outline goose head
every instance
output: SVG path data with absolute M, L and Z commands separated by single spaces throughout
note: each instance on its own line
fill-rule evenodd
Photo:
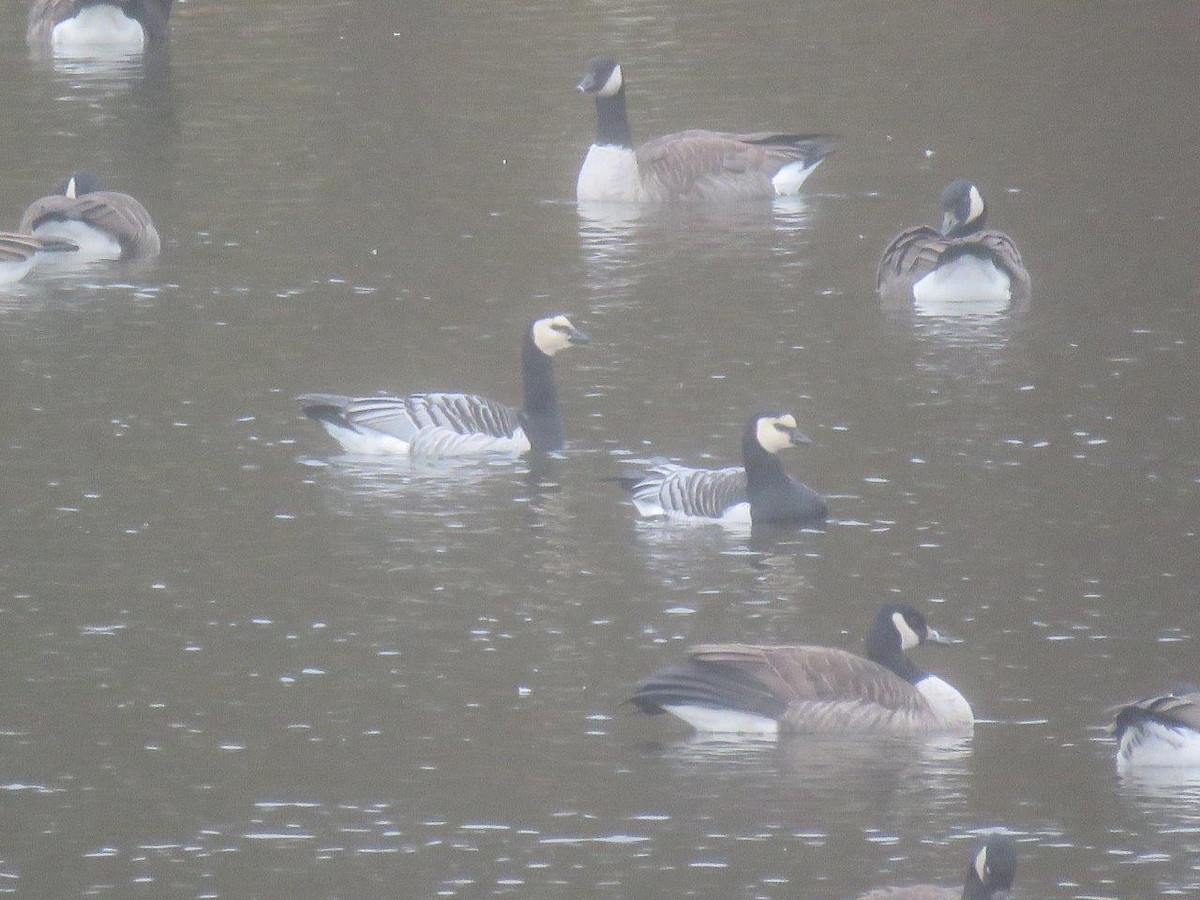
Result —
M 754 416 L 747 425 L 745 437 L 751 440 L 769 454 L 774 455 L 787 448 L 811 443 L 810 439 L 799 432 L 795 417 L 790 413 L 774 411 L 760 413 Z
M 929 626 L 923 613 L 908 604 L 890 604 L 881 609 L 867 635 L 866 644 L 869 658 L 878 661 L 894 658 L 925 643 L 951 644 L 956 640 L 943 635 Z
M 549 357 L 568 347 L 588 343 L 589 339 L 588 335 L 575 327 L 565 315 L 557 314 L 536 320 L 532 323 L 530 333 L 535 347 L 543 354 Z
M 988 898 L 992 900 L 1001 900 L 1008 897 L 1014 880 L 1016 864 L 1015 843 L 1009 835 L 995 834 L 988 837 L 973 856 L 969 867 L 963 897 L 968 898 Z
M 61 184 L 58 190 L 59 194 L 72 199 L 90 193 L 102 190 L 103 185 L 99 175 L 89 171 L 77 171 L 68 176 Z
M 983 229 L 986 222 L 986 207 L 981 193 L 977 185 L 966 179 L 959 179 L 946 186 L 942 191 L 940 197 L 943 215 L 940 231 L 947 237 L 960 237 Z
M 576 86 L 577 91 L 599 97 L 612 97 L 622 92 L 624 88 L 623 75 L 621 67 L 616 61 L 609 58 L 599 56 L 592 59 L 587 63 L 583 76 Z

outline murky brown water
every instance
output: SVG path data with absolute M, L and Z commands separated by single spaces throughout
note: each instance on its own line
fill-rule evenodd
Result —
M 1200 893 L 1200 783 L 1118 781 L 1101 730 L 1106 704 L 1200 677 L 1195 634 L 1200 575 L 1200 397 L 1195 85 L 1200 15 L 1195 4 L 920 3 L 582 4 L 186 3 L 178 5 L 170 60 L 145 72 L 63 71 L 30 63 L 15 27 L 0 46 L 1 122 L 9 150 L 0 179 L 8 221 L 70 169 L 91 166 L 145 201 L 165 238 L 165 255 L 150 269 L 46 273 L 0 295 L 3 519 L 0 891 L 24 897 L 562 897 L 837 898 L 889 881 L 957 881 L 972 832 L 1000 823 L 1019 835 L 1021 897 L 1130 897 Z M 856 645 L 867 619 L 888 599 L 913 601 L 968 642 L 920 658 L 961 688 L 983 720 L 967 744 L 705 743 L 620 705 L 638 676 L 679 657 L 687 642 L 719 638 Z M 839 131 L 845 144 L 815 175 L 805 204 L 618 213 L 578 210 L 570 197 L 593 113 L 571 89 L 584 60 L 601 50 L 626 61 L 636 136 L 695 126 Z M 572 445 L 546 472 L 523 464 L 437 471 L 346 462 L 291 400 L 302 391 L 461 388 L 518 400 L 517 339 L 530 317 L 562 309 L 594 336 L 592 346 L 557 359 Z M 627 458 L 661 454 L 714 464 L 734 460 L 745 415 L 766 402 L 792 408 L 814 443 L 787 466 L 829 496 L 834 518 L 825 532 L 769 537 L 641 524 L 607 477 Z M 882 310 L 871 289 L 878 252 L 902 225 L 933 218 L 938 188 L 962 174 L 981 181 L 995 222 L 1018 240 L 1036 285 L 1029 307 L 964 321 Z

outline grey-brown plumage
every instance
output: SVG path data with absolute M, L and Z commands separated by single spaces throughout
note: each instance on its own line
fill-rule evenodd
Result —
M 899 233 L 884 251 L 877 269 L 877 289 L 886 296 L 912 300 L 921 298 L 914 295 L 914 287 L 939 270 L 949 272 L 948 266 L 968 256 L 993 265 L 1007 280 L 1007 299 L 1020 300 L 1029 297 L 1031 281 L 1016 244 L 1003 232 L 985 229 L 987 210 L 977 186 L 966 180 L 958 180 L 947 186 L 941 193 L 943 218 L 940 230 L 926 225 L 911 227 Z M 966 284 L 966 289 L 971 290 L 974 286 Z
M 836 147 L 836 139 L 828 135 L 808 135 L 773 132 L 729 133 L 711 130 L 689 130 L 658 137 L 634 149 L 626 112 L 624 76 L 620 64 L 599 56 L 590 61 L 576 89 L 594 97 L 596 109 L 596 137 L 581 168 L 575 190 L 579 201 L 655 202 L 760 199 L 796 194 L 805 178 Z
M 799 645 L 706 644 L 690 648 L 686 661 L 661 669 L 639 682 L 630 701 L 647 714 L 670 712 L 700 730 L 720 732 L 812 733 L 819 732 L 918 734 L 960 730 L 969 731 L 974 720 L 969 705 L 950 685 L 918 668 L 904 653 L 924 642 L 946 642 L 914 607 L 903 604 L 884 606 L 867 635 L 867 658 L 836 648 Z
M 141 24 L 147 44 L 165 41 L 169 33 L 168 23 L 172 0 L 35 0 L 29 11 L 27 22 L 26 41 L 31 48 L 46 49 L 52 44 L 54 28 L 61 23 L 77 16 L 87 7 L 98 6 L 108 6 L 117 8 L 130 18 L 135 19 Z
M 24 277 L 35 264 L 37 255 L 44 252 L 64 252 L 77 250 L 77 246 L 69 241 L 52 238 L 42 238 L 27 234 L 8 232 L 0 232 L 0 284 L 8 284 L 19 280 Z
M 103 189 L 100 179 L 93 173 L 77 172 L 67 178 L 59 192 L 38 199 L 27 207 L 21 219 L 20 230 L 34 232 L 50 230 L 63 223 L 79 223 L 89 226 L 119 244 L 119 259 L 126 260 L 150 258 L 161 252 L 161 239 L 149 213 L 140 202 L 128 194 Z
M 1122 771 L 1132 768 L 1155 767 L 1182 767 L 1200 771 L 1200 691 L 1181 692 L 1154 696 L 1114 706 L 1108 710 L 1114 717 L 1109 729 L 1118 742 L 1117 763 Z
M 857 900 L 1002 900 L 1009 897 L 1015 875 L 1016 861 L 1015 846 L 1011 837 L 1001 834 L 993 834 L 972 849 L 965 879 L 962 888 L 931 885 L 917 885 L 876 889 L 861 895 Z

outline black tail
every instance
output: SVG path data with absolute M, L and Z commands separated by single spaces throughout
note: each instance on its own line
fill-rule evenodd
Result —
M 688 661 L 661 669 L 639 681 L 632 696 L 627 700 L 642 712 L 653 715 L 665 712 L 664 707 L 685 705 L 738 711 L 770 718 L 779 717 L 785 710 L 787 705 L 752 676 L 737 666 L 719 663 Z

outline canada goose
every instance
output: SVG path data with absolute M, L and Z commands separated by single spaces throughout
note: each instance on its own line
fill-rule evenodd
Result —
M 743 431 L 742 442 L 743 466 L 718 469 L 700 469 L 671 464 L 656 465 L 647 470 L 649 475 L 631 484 L 634 504 L 640 515 L 695 522 L 715 521 L 727 524 L 761 524 L 780 523 L 815 524 L 825 520 L 828 508 L 819 493 L 785 473 L 777 455 L 781 449 L 811 443 L 797 428 L 795 417 L 785 412 L 763 412 L 750 417 Z
M 42 238 L 31 235 L 8 232 L 0 232 L 0 284 L 8 284 L 19 280 L 25 276 L 35 264 L 39 253 L 74 251 L 78 249 L 76 245 L 68 241 L 51 238 Z
M 710 644 L 692 647 L 685 662 L 666 667 L 639 681 L 630 702 L 647 714 L 671 713 L 701 732 L 769 735 L 807 733 L 873 733 L 907 735 L 972 730 L 974 713 L 962 695 L 945 681 L 921 670 L 904 653 L 924 643 L 950 643 L 927 624 L 923 614 L 908 604 L 883 606 L 866 636 L 866 658 L 836 648 L 788 645 Z
M 35 0 L 29 11 L 26 38 L 30 47 L 66 51 L 117 47 L 135 50 L 166 39 L 168 35 L 168 20 L 173 0 Z
M 860 896 L 857 900 L 1004 900 L 1009 897 L 1015 874 L 1016 862 L 1015 844 L 1010 836 L 994 833 L 973 847 L 963 888 L 922 885 L 876 889 Z
M 697 129 L 666 135 L 634 148 L 626 113 L 626 95 L 622 67 L 612 59 L 597 57 L 591 60 L 575 89 L 595 97 L 597 127 L 595 142 L 591 145 L 578 176 L 576 198 L 580 201 L 661 202 L 665 201 L 759 199 L 797 194 L 806 177 L 837 145 L 831 136 L 770 133 L 734 134 Z
M 562 314 L 534 320 L 525 335 L 521 359 L 524 393 L 524 407 L 518 411 L 478 395 L 458 393 L 424 393 L 404 397 L 386 396 L 352 397 L 318 394 L 300 396 L 304 414 L 322 424 L 347 452 L 363 454 L 397 454 L 425 458 L 477 456 L 499 454 L 516 456 L 534 450 L 539 452 L 561 450 L 565 439 L 552 372 L 551 357 L 565 348 L 588 342 L 588 336 L 578 329 Z
M 1200 770 L 1200 690 L 1187 693 L 1168 693 L 1112 707 L 1113 721 L 1109 729 L 1118 742 L 1117 765 L 1121 771 L 1144 767 L 1194 767 Z
M 160 237 L 148 212 L 142 204 L 130 195 L 103 189 L 99 176 L 90 172 L 76 172 L 67 178 L 58 192 L 38 199 L 26 207 L 19 228 L 37 235 L 64 238 L 79 245 L 81 255 L 93 259 L 138 259 L 156 256 L 161 250 Z
M 1025 300 L 1030 294 L 1030 278 L 1015 244 L 1005 233 L 984 229 L 987 211 L 980 189 L 969 180 L 959 179 L 946 186 L 941 193 L 943 216 L 940 230 L 924 225 L 908 228 L 895 237 L 883 254 L 877 270 L 877 290 L 886 296 L 927 303 Z

